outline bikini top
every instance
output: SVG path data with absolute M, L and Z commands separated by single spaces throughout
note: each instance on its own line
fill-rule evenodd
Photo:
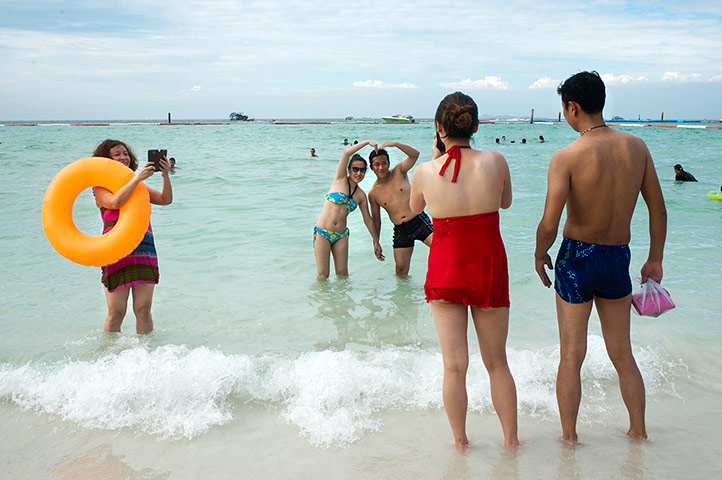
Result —
M 356 191 L 358 189 L 358 185 L 356 185 L 351 195 L 341 192 L 331 192 L 326 195 L 326 200 L 332 203 L 337 204 L 346 205 L 347 212 L 350 213 L 354 211 L 358 206 L 357 202 L 353 199 L 353 195 Z M 350 181 L 349 184 L 349 192 L 350 190 Z
M 469 146 L 462 146 L 460 147 L 455 145 L 450 148 L 447 152 L 447 159 L 442 167 L 439 172 L 439 175 L 443 176 L 447 167 L 450 165 L 452 158 L 455 162 L 453 175 L 451 181 L 452 183 L 456 182 L 458 175 L 460 167 L 461 159 L 461 148 L 472 148 Z

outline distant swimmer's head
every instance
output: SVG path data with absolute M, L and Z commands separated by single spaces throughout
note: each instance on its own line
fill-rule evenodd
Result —
M 354 154 L 349 161 L 348 170 L 349 175 L 357 184 L 364 179 L 367 169 L 367 162 L 362 156 L 358 154 Z
M 675 173 L 679 173 L 684 170 L 681 164 L 677 164 L 673 166 Z
M 120 162 L 134 171 L 138 168 L 138 160 L 131 148 L 122 141 L 110 139 L 106 139 L 97 146 L 93 154 L 94 157 L 98 157 L 109 158 Z
M 604 107 L 606 96 L 604 83 L 599 75 L 596 71 L 588 72 L 584 71 L 576 74 L 570 77 L 557 87 L 557 92 L 561 97 L 563 106 L 566 109 L 570 101 L 576 102 L 585 113 L 590 114 L 601 113 Z
M 441 138 L 460 139 L 468 139 L 477 131 L 479 123 L 478 118 L 478 107 L 471 97 L 461 92 L 457 92 L 447 95 L 441 102 L 438 107 L 435 116 L 435 121 L 437 125 L 437 132 L 439 125 L 443 130 L 445 135 Z
M 384 177 L 388 173 L 390 164 L 388 152 L 384 149 L 380 149 L 377 151 L 375 150 L 370 153 L 369 157 L 369 161 L 371 168 L 376 174 L 379 178 Z

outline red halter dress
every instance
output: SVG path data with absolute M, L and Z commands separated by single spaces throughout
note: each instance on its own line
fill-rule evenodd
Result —
M 497 211 L 473 215 L 433 219 L 434 235 L 428 259 L 428 269 L 424 288 L 427 302 L 433 300 L 444 300 L 449 302 L 484 308 L 493 307 L 509 307 L 509 284 L 507 259 L 499 228 L 499 213 Z M 448 158 L 438 174 L 442 175 L 453 159 L 455 162 L 454 171 L 451 181 L 455 182 L 458 176 L 461 160 L 461 150 L 455 146 L 448 150 Z

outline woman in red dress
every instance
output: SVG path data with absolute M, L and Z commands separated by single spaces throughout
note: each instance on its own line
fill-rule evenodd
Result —
M 507 363 L 506 350 L 509 310 L 509 284 L 506 253 L 499 229 L 499 208 L 509 208 L 512 199 L 510 173 L 504 157 L 499 152 L 474 150 L 470 146 L 471 136 L 478 130 L 478 109 L 473 99 L 459 91 L 444 97 L 435 114 L 436 136 L 433 159 L 418 166 L 413 174 L 410 204 L 412 211 L 421 212 L 426 205 L 433 220 L 434 236 L 429 255 L 425 291 L 439 336 L 444 364 L 443 398 L 457 449 L 463 451 L 469 443 L 466 433 L 467 396 L 466 375 L 469 360 L 467 334 L 468 313 L 470 309 L 480 347 L 482 359 L 489 375 L 493 405 L 500 420 L 507 448 L 518 447 L 517 428 L 517 404 L 515 384 Z M 436 141 L 443 142 L 447 154 L 442 154 Z

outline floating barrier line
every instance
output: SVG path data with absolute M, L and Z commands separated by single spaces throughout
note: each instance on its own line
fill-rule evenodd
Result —
M 283 122 L 275 121 L 277 122 L 272 122 L 276 125 L 327 125 L 332 123 L 330 122 L 326 122 L 322 121 L 318 122 Z
M 722 125 L 700 125 L 678 124 L 669 124 L 647 123 L 618 123 L 608 122 L 607 125 L 612 126 L 637 127 L 649 127 L 672 128 L 702 129 L 722 129 Z M 533 125 L 569 125 L 565 122 L 559 122 L 553 121 L 549 122 L 539 121 L 535 121 Z

